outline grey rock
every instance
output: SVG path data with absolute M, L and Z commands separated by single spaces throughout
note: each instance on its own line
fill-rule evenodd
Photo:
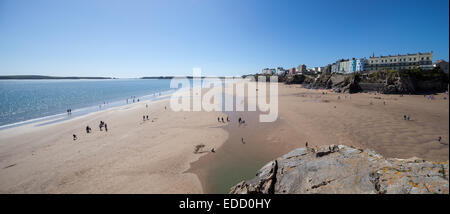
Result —
M 258 171 L 255 178 L 247 181 L 243 181 L 232 187 L 230 193 L 237 194 L 282 194 L 329 193 L 396 194 L 417 194 L 434 193 L 449 194 L 449 177 L 448 170 L 449 162 L 436 162 L 426 161 L 418 158 L 402 159 L 391 158 L 387 159 L 371 150 L 366 150 L 340 145 L 331 145 L 317 148 L 298 148 L 267 164 Z

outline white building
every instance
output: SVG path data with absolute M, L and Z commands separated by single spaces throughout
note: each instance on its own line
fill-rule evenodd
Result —
M 365 70 L 369 71 L 373 70 L 388 69 L 397 70 L 417 68 L 428 69 L 433 69 L 432 62 L 432 58 L 433 52 L 423 53 L 417 52 L 419 53 L 412 54 L 380 56 L 376 57 L 375 58 L 374 53 L 370 58 L 366 60 L 365 65 Z
M 275 69 L 271 68 L 264 68 L 261 73 L 263 74 L 272 75 L 275 73 Z
M 339 69 L 338 73 L 348 73 L 350 72 L 349 61 L 350 60 L 343 60 L 339 62 Z
M 276 74 L 279 75 L 284 75 L 289 71 L 287 70 L 286 70 L 282 67 L 277 67 L 276 70 Z

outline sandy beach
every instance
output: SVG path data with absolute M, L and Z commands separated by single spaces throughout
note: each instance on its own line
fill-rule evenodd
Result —
M 305 89 L 298 85 L 279 84 L 279 108 L 278 121 L 271 123 L 258 123 L 258 112 L 174 112 L 170 110 L 168 100 L 153 102 L 142 102 L 114 108 L 61 122 L 42 126 L 31 124 L 0 131 L 0 193 L 224 193 L 233 185 L 241 180 L 253 177 L 256 170 L 269 161 L 295 148 L 304 147 L 306 142 L 311 146 L 341 144 L 372 149 L 387 157 L 406 158 L 414 156 L 435 161 L 448 160 L 449 156 L 449 112 L 447 94 L 438 94 L 433 101 L 421 95 L 387 95 L 370 93 L 340 94 L 325 90 L 315 90 Z M 99 131 L 98 124 L 101 119 L 108 124 L 108 132 Z M 218 116 L 230 116 L 231 122 L 222 124 L 217 121 Z M 204 144 L 203 152 L 194 155 L 194 146 Z M 246 125 L 239 125 L 237 121 L 238 116 L 246 120 Z M 86 135 L 85 129 L 88 124 L 94 132 Z M 142 121 L 142 115 L 149 115 L 149 121 Z M 73 132 L 79 137 L 75 142 L 72 138 Z M 403 120 L 403 115 L 410 115 L 410 120 Z M 442 137 L 441 144 L 435 139 Z M 208 152 L 215 147 L 216 153 Z
M 204 154 L 193 154 L 194 148 L 196 144 L 205 144 L 205 152 L 214 147 L 218 147 L 224 142 L 228 135 L 217 123 L 217 118 L 222 113 L 214 112 L 171 112 L 168 99 L 156 102 L 141 102 L 115 108 L 91 114 L 63 122 L 37 127 L 32 124 L 0 131 L 0 193 L 203 193 L 201 185 L 195 174 L 183 172 L 189 169 L 189 163 L 194 161 Z M 98 125 L 101 120 L 108 124 L 108 132 L 100 131 Z M 94 132 L 87 134 L 85 130 L 86 125 L 90 126 Z M 143 115 L 149 115 L 149 121 L 142 121 Z M 75 141 L 71 138 L 74 132 L 79 138 Z
M 228 193 L 230 187 L 245 179 L 253 178 L 258 170 L 268 162 L 296 148 L 303 147 L 308 143 L 310 147 L 323 145 L 338 144 L 372 149 L 389 158 L 406 158 L 417 157 L 434 161 L 447 161 L 449 157 L 448 139 L 449 121 L 448 95 L 444 94 L 435 95 L 433 100 L 429 100 L 422 95 L 389 95 L 370 93 L 344 94 L 331 92 L 330 90 L 313 90 L 303 88 L 299 85 L 291 85 L 279 84 L 279 116 L 277 121 L 273 123 L 259 123 L 257 116 L 254 112 L 241 112 L 237 114 L 249 121 L 247 126 L 240 126 L 236 123 L 232 123 L 224 128 L 230 133 L 230 137 L 216 153 L 201 157 L 199 161 L 193 163 L 191 170 L 198 174 L 206 192 L 213 193 Z M 403 120 L 403 115 L 410 115 L 410 120 Z M 441 143 L 437 142 L 438 136 L 442 137 Z M 241 143 L 242 136 L 245 140 L 245 144 Z

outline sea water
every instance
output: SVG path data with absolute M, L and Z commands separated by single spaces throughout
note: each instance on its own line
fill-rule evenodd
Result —
M 165 94 L 171 93 L 175 89 L 170 89 L 170 79 L 108 79 L 106 80 L 0 80 L 0 129 L 8 128 L 33 122 L 41 121 L 52 122 L 64 120 L 88 113 L 126 104 L 134 102 L 132 97 L 135 97 L 135 102 L 144 100 L 155 99 Z M 72 109 L 72 113 L 71 117 L 67 117 L 67 109 Z

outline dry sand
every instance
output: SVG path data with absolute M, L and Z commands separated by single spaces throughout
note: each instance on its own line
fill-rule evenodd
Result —
M 217 148 L 224 142 L 228 135 L 217 123 L 217 116 L 223 115 L 219 112 L 172 112 L 169 107 L 168 100 L 152 103 L 142 102 L 94 113 L 67 121 L 44 126 L 36 127 L 32 124 L 0 131 L 0 193 L 202 193 L 202 186 L 194 173 L 182 173 L 189 168 L 189 163 L 194 161 L 206 153 L 196 154 L 192 153 L 196 144 L 205 144 L 204 151 L 208 151 L 213 147 Z M 108 124 L 108 132 L 100 131 L 98 126 L 100 119 Z M 88 135 L 85 131 L 86 124 L 94 131 Z M 142 115 L 149 115 L 148 121 L 143 122 Z M 74 141 L 71 137 L 73 133 L 77 134 L 78 140 Z M 148 103 L 149 107 L 144 107 Z
M 171 112 L 166 101 L 152 102 L 147 110 L 144 102 L 127 105 L 53 124 L 37 127 L 32 124 L 0 131 L 0 193 L 179 193 L 226 192 L 233 184 L 250 177 L 265 163 L 297 147 L 304 147 L 306 141 L 312 146 L 327 144 L 343 144 L 372 149 L 387 157 L 407 158 L 415 156 L 429 160 L 449 160 L 449 111 L 447 95 L 441 94 L 435 96 L 435 100 L 428 100 L 420 95 L 385 95 L 364 93 L 354 94 L 337 94 L 327 90 L 308 90 L 296 85 L 279 84 L 279 119 L 272 123 L 259 123 L 257 119 L 259 112 Z M 217 117 L 227 114 L 232 121 L 226 124 L 217 122 Z M 205 144 L 204 153 L 194 154 L 193 150 L 196 144 Z M 98 124 L 101 119 L 108 124 L 108 132 L 98 130 Z M 243 117 L 247 124 L 238 126 L 237 117 Z M 94 132 L 87 135 L 84 128 L 88 124 Z M 411 121 L 402 120 L 404 114 L 411 116 Z M 142 122 L 142 115 L 149 115 L 149 121 Z M 72 133 L 78 134 L 78 141 L 72 141 Z M 437 136 L 442 136 L 442 143 L 436 142 Z M 216 153 L 206 152 L 215 147 Z
M 258 123 L 257 113 L 251 112 L 229 113 L 233 117 L 239 116 L 245 118 L 250 123 L 246 126 L 238 126 L 237 122 L 232 123 L 224 128 L 231 134 L 226 143 L 214 154 L 208 154 L 192 164 L 191 171 L 197 174 L 202 182 L 205 192 L 212 193 L 227 193 L 230 187 L 245 179 L 253 178 L 257 170 L 261 168 L 264 164 L 296 148 L 305 146 L 306 142 L 312 147 L 320 145 L 341 144 L 363 148 L 370 148 L 387 157 L 403 158 L 418 157 L 428 160 L 443 161 L 449 160 L 449 107 L 448 99 L 444 100 L 449 95 L 443 94 L 436 95 L 434 100 L 429 100 L 422 95 L 386 95 L 371 93 L 346 94 L 334 93 L 329 90 L 315 90 L 305 89 L 298 85 L 289 85 L 279 84 L 279 116 L 277 122 L 269 124 Z M 411 117 L 409 122 L 402 119 L 405 114 Z M 442 137 L 441 143 L 437 142 L 438 136 Z M 243 137 L 247 143 L 240 143 Z

